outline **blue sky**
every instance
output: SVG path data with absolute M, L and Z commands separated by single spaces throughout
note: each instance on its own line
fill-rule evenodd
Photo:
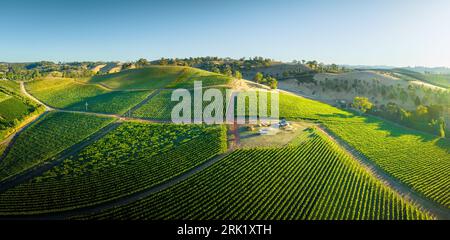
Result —
M 317 60 L 327 63 L 407 66 L 450 66 L 450 1 L 444 0 L 358 0 L 342 0 L 270 1 L 266 0 L 252 1 L 204 1 L 200 0 L 182 1 L 81 1 L 17 1 L 2 1 L 0 9 L 0 20 L 2 28 L 0 34 L 0 61 L 11 61 L 16 62 L 44 60 L 60 61 L 105 60 L 129 61 L 142 57 L 150 59 L 165 57 L 216 56 L 237 58 L 241 57 L 262 56 L 285 61 L 296 59 Z

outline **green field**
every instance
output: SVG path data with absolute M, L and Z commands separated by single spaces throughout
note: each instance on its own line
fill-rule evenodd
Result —
M 416 206 L 381 182 L 338 146 L 312 126 L 319 123 L 350 145 L 380 169 L 425 197 L 450 209 L 450 141 L 409 129 L 381 119 L 338 109 L 327 104 L 283 92 L 279 95 L 280 103 L 279 116 L 293 122 L 293 126 L 306 126 L 298 134 L 282 144 L 263 148 L 257 140 L 249 147 L 236 150 L 209 167 L 176 184 L 130 204 L 79 218 L 110 219 L 354 219 L 432 219 L 430 215 Z M 41 175 L 0 193 L 0 216 L 62 212 L 117 200 L 151 188 L 175 177 L 224 152 L 227 147 L 226 126 L 156 124 L 145 123 L 141 120 L 121 119 L 114 130 L 77 152 Z M 85 79 L 45 78 L 25 83 L 27 90 L 37 98 L 58 110 L 48 113 L 21 133 L 8 153 L 0 162 L 0 182 L 46 162 L 54 161 L 63 152 L 110 124 L 115 119 L 83 114 L 58 112 L 59 108 L 67 110 L 85 111 L 92 112 L 126 115 L 135 105 L 140 107 L 130 113 L 136 118 L 170 121 L 173 107 L 179 103 L 171 101 L 172 88 L 188 88 L 192 95 L 193 81 L 203 80 L 204 91 L 213 86 L 221 91 L 226 106 L 225 90 L 233 78 L 188 67 L 162 66 L 149 66 Z M 18 82 L 5 81 L 0 90 L 0 122 L 20 120 L 36 111 L 36 105 L 21 95 Z M 210 102 L 202 102 L 203 110 Z M 265 136 L 276 142 L 276 137 Z M 270 142 L 260 137 L 261 142 Z M 6 145 L 1 145 L 0 154 Z
M 126 70 L 118 73 L 96 76 L 89 80 L 90 83 L 99 83 L 112 89 L 124 90 L 135 89 L 151 89 L 174 88 L 193 88 L 193 84 L 194 80 L 203 81 L 204 86 L 220 85 L 229 83 L 231 79 L 222 75 L 209 72 L 193 68 L 173 66 L 151 66 L 147 68 Z
M 180 102 L 176 101 L 171 101 L 171 97 L 173 92 L 172 90 L 162 90 L 154 96 L 146 103 L 139 108 L 133 113 L 133 117 L 148 119 L 163 120 L 170 120 L 171 118 L 172 108 Z M 222 87 L 214 88 L 220 90 L 222 94 L 224 106 L 223 111 L 226 111 L 225 107 L 226 101 L 226 88 Z M 194 106 L 194 94 L 192 90 L 190 90 L 191 94 L 191 114 L 193 117 L 195 109 Z M 203 110 L 211 102 L 206 100 L 202 102 L 203 106 Z M 207 90 L 207 88 L 203 88 L 203 92 Z
M 86 99 L 85 101 L 79 102 L 69 106 L 68 105 L 66 109 L 78 111 L 86 111 L 86 103 L 88 103 L 87 110 L 89 112 L 107 113 L 118 114 L 124 114 L 128 110 L 144 100 L 148 96 L 153 92 L 151 91 L 133 91 L 129 92 L 125 91 L 114 91 Z
M 64 160 L 63 164 L 55 167 L 29 182 L 18 186 L 0 194 L 0 215 L 20 214 L 25 212 L 28 214 L 42 212 L 57 211 L 91 205 L 125 196 L 152 186 L 177 175 L 197 165 L 226 150 L 226 135 L 225 128 L 221 127 L 194 125 L 152 124 L 132 123 L 126 122 L 100 140 L 87 147 L 75 156 Z
M 64 113 L 50 113 L 25 130 L 18 138 L 7 155 L 0 163 L 0 181 L 47 161 L 51 161 L 54 155 L 84 139 L 93 133 L 112 121 L 113 119 L 80 114 Z
M 122 114 L 145 99 L 154 89 L 171 88 L 193 88 L 194 81 L 203 81 L 203 86 L 222 85 L 228 84 L 232 79 L 229 77 L 197 69 L 185 67 L 163 66 L 153 66 L 148 68 L 127 70 L 118 73 L 96 76 L 90 79 L 83 79 L 79 80 L 68 78 L 47 78 L 27 83 L 26 88 L 32 95 L 48 105 L 55 108 L 66 109 L 80 111 L 86 111 L 86 103 L 88 103 L 88 111 L 93 112 Z M 154 118 L 164 118 L 161 116 L 168 113 L 161 113 Z M 156 115 L 152 112 L 144 117 Z M 170 102 L 170 95 L 168 99 Z
M 280 109 L 280 117 L 284 117 L 291 120 L 297 120 L 306 119 L 313 120 L 330 119 L 339 118 L 339 119 L 352 117 L 352 114 L 331 106 L 327 104 L 312 100 L 286 93 L 281 93 L 279 97 Z
M 20 99 L 15 97 L 10 97 L 10 98 L 1 102 L 0 103 L 0 116 L 2 119 L 9 120 L 20 119 L 29 114 L 32 107 L 31 107 L 25 103 Z
M 107 90 L 98 85 L 85 84 L 68 78 L 48 78 L 27 83 L 27 89 L 34 96 L 50 106 L 58 108 L 79 111 L 86 111 L 86 103 L 88 104 L 87 109 L 88 112 L 93 112 L 117 114 L 122 114 L 145 99 L 152 91 L 113 91 Z
M 406 129 L 402 127 L 371 117 L 365 117 L 361 118 L 354 118 L 353 122 L 341 121 L 331 121 L 324 123 L 327 127 L 379 166 L 385 171 L 427 197 L 434 200 L 447 207 L 450 208 L 450 141 L 447 139 L 441 139 L 434 136 Z
M 178 103 L 171 101 L 172 90 L 162 90 L 154 96 L 145 104 L 132 113 L 133 118 L 134 117 L 151 119 L 164 120 L 168 120 L 171 118 L 171 114 L 172 108 Z
M 20 86 L 17 82 L 1 80 L 0 83 L 0 140 L 4 139 L 7 136 L 15 131 L 16 129 L 24 120 L 33 115 L 38 114 L 43 111 L 43 108 L 32 102 L 27 98 L 22 95 L 20 91 Z
M 284 116 L 290 119 L 312 119 L 321 122 L 338 136 L 347 142 L 388 173 L 427 197 L 445 206 L 450 208 L 450 140 L 441 138 L 402 127 L 391 122 L 368 116 L 356 116 L 350 113 L 319 102 L 291 95 L 290 97 L 280 96 L 280 116 Z
M 11 98 L 11 96 L 6 94 L 2 92 L 0 92 L 0 103 L 10 98 Z
M 135 69 L 127 70 L 116 73 L 104 75 L 96 76 L 92 78 L 89 82 L 94 83 L 100 83 L 110 88 L 115 89 L 119 89 L 123 90 L 130 89 L 155 89 L 164 88 L 168 84 L 175 80 L 182 72 L 184 68 L 182 67 L 164 67 L 151 67 L 140 69 Z
M 32 95 L 51 107 L 60 108 L 66 108 L 77 104 L 81 102 L 84 104 L 87 100 L 96 96 L 110 92 L 96 85 L 89 85 L 77 82 L 73 79 L 67 78 L 46 78 L 44 79 L 30 82 L 26 84 L 26 88 Z
M 413 206 L 376 179 L 335 145 L 320 135 L 316 135 L 310 140 L 295 147 L 237 150 L 214 165 L 182 182 L 131 204 L 105 211 L 97 215 L 80 218 L 108 219 L 254 219 L 258 220 L 273 219 L 427 219 L 431 217 Z
M 10 92 L 16 94 L 20 94 L 20 86 L 17 82 L 6 80 L 0 80 L 0 87 L 8 92 Z

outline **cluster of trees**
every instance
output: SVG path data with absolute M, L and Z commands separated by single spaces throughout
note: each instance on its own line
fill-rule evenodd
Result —
M 258 72 L 253 79 L 255 82 L 269 86 L 272 89 L 276 89 L 278 84 L 278 83 L 277 79 L 270 75 L 265 75 L 260 72 Z
M 340 73 L 348 71 L 349 70 L 342 66 L 338 66 L 337 64 L 326 64 L 319 62 L 315 60 L 308 61 L 304 60 L 294 60 L 293 63 L 296 64 L 300 64 L 304 65 L 308 67 L 312 70 L 316 72 L 323 73 L 323 72 L 336 73 Z
M 3 78 L 11 80 L 22 80 L 26 81 L 36 79 L 45 76 L 51 75 L 55 75 L 65 77 L 89 77 L 94 75 L 93 71 L 89 70 L 97 65 L 102 64 L 102 62 L 83 62 L 61 63 L 56 63 L 48 61 L 40 61 L 42 62 L 26 63 L 4 63 L 0 64 L 0 78 Z
M 249 70 L 254 68 L 263 67 L 267 67 L 276 62 L 272 59 L 260 57 L 234 59 L 230 58 L 208 57 L 198 57 L 194 58 L 189 58 L 180 59 L 176 58 L 172 58 L 168 59 L 164 58 L 151 62 L 152 64 L 161 65 L 168 65 L 187 66 L 194 67 L 202 69 L 213 72 L 223 73 L 229 70 L 233 72 L 236 71 Z
M 391 102 L 385 105 L 376 106 L 370 102 L 368 98 L 362 97 L 355 97 L 352 106 L 353 107 L 361 112 L 367 113 L 385 118 L 409 127 L 434 134 L 444 138 L 447 132 L 445 120 L 443 116 L 444 111 L 444 107 L 440 105 L 432 105 L 428 106 L 422 105 L 418 105 L 415 110 L 409 111 L 399 106 L 395 103 Z
M 437 105 L 432 105 L 428 106 L 422 105 L 418 105 L 415 110 L 409 111 L 401 107 L 394 103 L 388 103 L 390 104 L 380 106 L 375 109 L 371 113 L 382 117 L 399 123 L 406 126 L 416 129 L 428 132 L 442 137 L 446 137 L 446 124 L 443 115 L 443 106 Z
M 313 81 L 312 84 L 317 87 L 323 92 L 331 91 L 332 92 L 343 92 L 361 96 L 369 96 L 373 98 L 380 98 L 389 100 L 394 102 L 397 101 L 402 104 L 411 103 L 416 106 L 437 104 L 442 105 L 450 105 L 450 93 L 447 91 L 428 88 L 421 85 L 408 85 L 407 87 L 399 85 L 387 85 L 382 83 L 378 80 L 374 80 L 369 83 L 359 79 L 350 80 L 346 79 L 326 79 L 323 81 Z M 375 101 L 375 105 L 379 103 Z

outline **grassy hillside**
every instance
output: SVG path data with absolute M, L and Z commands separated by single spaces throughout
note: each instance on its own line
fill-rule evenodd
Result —
M 168 84 L 176 79 L 180 74 L 183 69 L 182 67 L 150 67 L 148 68 L 127 70 L 116 73 L 98 76 L 94 76 L 89 82 L 94 83 L 100 83 L 110 88 L 115 89 L 153 89 L 162 88 Z
M 307 142 L 295 147 L 237 150 L 217 163 L 182 182 L 130 204 L 120 207 L 111 209 L 97 215 L 88 217 L 96 219 L 246 219 L 260 220 L 273 219 L 291 220 L 296 219 L 429 219 L 428 215 L 403 199 L 376 179 L 327 139 L 319 135 L 316 135 Z
M 88 99 L 108 92 L 108 90 L 104 89 L 99 86 L 95 85 L 89 85 L 77 82 L 73 79 L 69 78 L 47 78 L 39 80 L 26 83 L 26 89 L 34 96 L 43 102 L 53 107 L 60 108 L 65 108 L 80 102 L 84 102 Z
M 86 84 L 70 78 L 46 78 L 40 80 L 27 83 L 26 86 L 27 90 L 38 99 L 52 107 L 80 111 L 86 111 L 86 103 L 88 104 L 87 111 L 92 112 L 106 113 L 123 114 L 129 109 L 145 99 L 152 91 L 135 91 L 131 92 L 107 90 L 99 85 L 93 84 Z
M 428 83 L 434 84 L 434 85 L 446 88 L 450 88 L 450 74 L 438 74 L 420 73 L 418 72 L 405 69 L 393 69 L 388 72 L 392 72 L 398 75 L 406 80 L 417 80 L 422 81 Z
M 89 80 L 90 83 L 98 83 L 113 89 L 119 89 L 123 90 L 130 89 L 150 89 L 173 88 L 193 88 L 193 80 L 198 80 L 203 81 L 203 85 L 207 86 L 223 84 L 227 84 L 231 79 L 220 74 L 216 74 L 198 69 L 188 67 L 170 66 L 151 66 L 144 68 L 127 70 L 112 74 L 96 76 Z

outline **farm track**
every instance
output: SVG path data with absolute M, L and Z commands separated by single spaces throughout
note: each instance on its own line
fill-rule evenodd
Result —
M 5 191 L 8 189 L 30 180 L 35 177 L 40 175 L 53 167 L 58 165 L 65 159 L 75 154 L 84 148 L 103 137 L 111 131 L 115 129 L 121 125 L 121 122 L 116 121 L 116 122 L 111 123 L 85 139 L 78 143 L 64 150 L 60 153 L 56 155 L 56 159 L 33 168 L 27 170 L 23 173 L 19 174 L 0 183 L 0 193 Z M 13 145 L 11 143 L 8 147 Z
M 402 196 L 416 204 L 424 210 L 429 212 L 433 215 L 438 219 L 443 220 L 450 220 L 450 209 L 447 208 L 425 197 L 411 188 L 405 184 L 396 179 L 379 167 L 371 160 L 366 157 L 361 153 L 355 149 L 346 142 L 324 127 L 319 125 L 318 129 L 322 132 L 331 140 L 346 151 L 354 160 L 361 164 L 367 169 L 378 179 L 384 183 Z
M 152 194 L 166 189 L 180 182 L 205 169 L 229 155 L 234 149 L 229 149 L 228 151 L 222 154 L 216 156 L 199 165 L 192 168 L 183 173 L 155 186 L 151 187 L 147 189 L 124 197 L 107 202 L 92 206 L 75 209 L 62 212 L 50 213 L 33 215 L 29 216 L 19 216 L 1 217 L 0 219 L 18 219 L 41 220 L 60 220 L 69 219 L 73 217 L 80 216 L 97 213 L 101 212 L 105 210 L 129 204 L 144 198 Z

